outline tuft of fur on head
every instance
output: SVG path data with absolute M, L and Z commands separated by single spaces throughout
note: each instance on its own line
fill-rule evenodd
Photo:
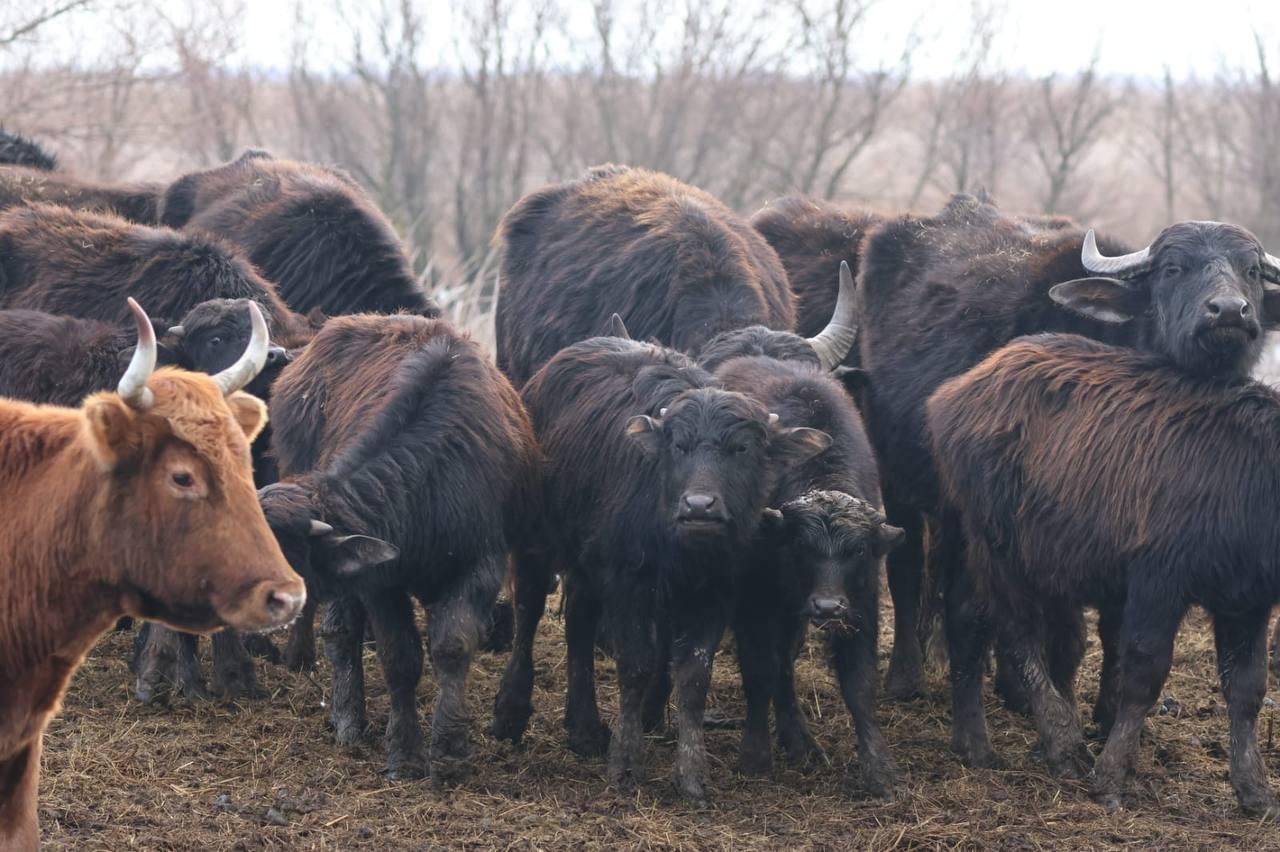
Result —
M 55 171 L 57 167 L 56 156 L 45 150 L 34 141 L 19 134 L 10 132 L 0 128 L 0 164 L 22 166 L 45 171 Z

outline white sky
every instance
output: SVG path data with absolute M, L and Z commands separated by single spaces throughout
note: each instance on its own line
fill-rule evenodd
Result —
M 1280 0 L 982 0 L 1001 4 L 995 54 L 1002 67 L 1036 74 L 1079 71 L 1098 49 L 1101 68 L 1107 74 L 1159 79 L 1168 64 L 1177 76 L 1211 74 L 1223 66 L 1255 65 L 1252 30 L 1262 32 L 1275 63 L 1280 64 Z M 969 31 L 971 0 L 880 0 L 866 23 L 863 59 L 867 65 L 893 64 L 913 27 L 925 37 L 925 46 L 915 56 L 916 76 L 946 76 L 964 48 Z M 287 68 L 295 30 L 295 0 L 246 0 L 242 34 L 245 59 L 259 68 Z M 426 39 L 430 65 L 453 65 L 457 58 L 452 41 L 461 28 L 459 11 L 489 0 L 416 0 L 426 11 Z M 95 20 L 69 21 L 59 47 L 43 55 L 57 61 L 66 51 L 92 53 L 95 39 L 104 44 L 115 37 L 109 11 Z M 350 44 L 346 26 L 332 10 L 332 0 L 303 0 L 314 35 L 345 53 Z M 585 33 L 589 27 L 589 5 L 583 0 L 559 0 L 572 33 Z M 213 9 L 202 0 L 160 0 L 166 11 L 179 21 L 190 18 L 192 8 L 207 16 Z M 747 17 L 760 9 L 783 9 L 786 0 L 728 0 Z M 345 0 L 350 8 L 366 9 L 397 0 Z M 511 0 L 515 9 L 529 9 L 529 0 Z M 826 0 L 804 0 L 811 7 L 821 7 Z M 618 6 L 633 6 L 635 0 L 619 0 Z M 0 0 L 1 5 L 23 0 Z

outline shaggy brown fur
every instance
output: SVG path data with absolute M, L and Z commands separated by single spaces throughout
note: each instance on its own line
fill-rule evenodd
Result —
M 563 347 L 603 332 L 613 312 L 619 313 L 635 340 L 654 340 L 692 355 L 719 332 L 755 325 L 789 331 L 795 324 L 793 300 L 783 267 L 774 251 L 747 222 L 710 195 L 658 172 L 604 165 L 590 171 L 583 179 L 546 187 L 524 196 L 503 219 L 497 238 L 504 248 L 496 323 L 496 353 L 499 366 L 518 387 Z
M 351 177 L 336 168 L 273 158 L 268 152 L 250 149 L 234 162 L 182 177 L 166 190 L 161 211 L 161 224 L 210 233 L 237 245 L 276 287 L 285 301 L 302 314 L 318 309 L 329 315 L 403 311 L 430 317 L 440 316 L 439 306 L 422 290 L 391 222 Z
M 55 171 L 34 167 L 15 165 L 0 165 L 0 209 L 42 203 L 48 203 L 75 209 L 114 214 L 137 223 L 152 224 L 158 220 L 157 207 L 162 185 L 153 183 L 132 183 L 113 185 L 98 184 Z
M 763 235 L 779 256 L 796 299 L 796 334 L 810 338 L 825 328 L 833 313 L 838 294 L 838 269 L 841 261 L 846 261 L 856 277 L 859 269 L 863 236 L 885 218 L 872 211 L 841 208 L 825 202 L 800 196 L 787 196 L 770 203 L 751 218 L 751 225 Z M 859 354 L 855 348 L 846 359 L 846 364 L 856 363 Z
M 302 580 L 286 564 L 254 496 L 248 444 L 267 420 L 263 403 L 240 392 L 224 398 L 211 378 L 163 368 L 148 382 L 156 402 L 145 414 L 132 409 L 114 393 L 97 393 L 76 410 L 0 400 L 0 572 L 0 849 L 34 849 L 38 842 L 35 800 L 42 730 L 56 711 L 68 681 L 95 640 L 122 616 L 159 620 L 182 629 L 209 631 L 229 623 L 248 630 L 277 625 L 269 610 L 272 594 L 302 595 Z
M 182 318 L 196 305 L 214 298 L 246 298 L 256 300 L 264 312 L 275 338 L 310 335 L 311 327 L 305 318 L 291 312 L 266 280 L 244 259 L 226 245 L 208 237 L 130 223 L 117 216 L 79 211 L 43 204 L 0 212 L 0 308 L 20 308 L 123 324 L 131 323 L 125 297 L 132 296 L 156 315 L 172 319 Z

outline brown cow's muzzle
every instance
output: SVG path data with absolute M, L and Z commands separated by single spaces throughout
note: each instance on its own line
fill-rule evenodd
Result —
M 215 609 L 220 619 L 234 629 L 251 632 L 281 628 L 293 622 L 302 610 L 306 600 L 305 584 L 299 576 L 289 571 L 290 578 L 282 580 L 265 580 L 255 583 L 245 591 L 226 603 L 220 602 L 215 603 Z

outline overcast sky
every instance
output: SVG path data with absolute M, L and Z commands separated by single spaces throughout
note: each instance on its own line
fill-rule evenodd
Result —
M 1003 67 L 1035 74 L 1075 71 L 1086 65 L 1096 48 L 1104 73 L 1158 79 L 1167 65 L 1179 76 L 1210 74 L 1225 65 L 1256 65 L 1252 36 L 1254 28 L 1263 33 L 1275 63 L 1280 64 L 1280 0 L 1003 0 L 995 52 Z M 913 63 L 917 76 L 944 76 L 951 70 L 967 39 L 971 10 L 968 0 L 880 0 L 864 26 L 863 57 L 865 64 L 893 63 L 913 28 L 926 38 Z M 295 31 L 295 0 L 245 0 L 243 40 L 245 58 L 256 67 L 286 68 Z M 426 11 L 427 44 L 436 65 L 448 65 L 456 56 L 452 41 L 459 29 L 456 9 L 484 0 L 417 0 Z M 310 25 L 320 40 L 347 49 L 347 30 L 326 0 L 304 0 Z M 110 21 L 82 18 L 74 23 L 67 21 L 59 54 L 84 48 L 86 41 L 111 38 Z M 571 32 L 589 35 L 589 4 L 583 0 L 560 0 Z M 177 19 L 186 19 L 191 8 L 208 9 L 202 0 L 162 0 Z M 745 16 L 755 9 L 783 9 L 783 0 L 734 0 Z M 368 8 L 389 0 L 347 0 L 352 8 Z M 811 7 L 820 7 L 823 0 L 808 0 Z M 521 0 L 515 0 L 515 8 L 527 8 Z M 0 0 L 1 5 L 23 0 Z

